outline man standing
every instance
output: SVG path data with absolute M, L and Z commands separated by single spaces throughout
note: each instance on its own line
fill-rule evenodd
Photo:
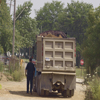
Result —
M 30 61 L 27 65 L 25 70 L 25 74 L 27 77 L 27 93 L 29 93 L 29 82 L 30 84 L 30 92 L 32 95 L 33 82 L 33 78 L 35 70 L 34 64 L 32 62 L 32 58 L 30 58 L 29 61 Z

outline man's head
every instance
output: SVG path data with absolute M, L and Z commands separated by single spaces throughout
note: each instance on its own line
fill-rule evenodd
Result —
M 29 61 L 32 62 L 32 58 L 30 58 Z

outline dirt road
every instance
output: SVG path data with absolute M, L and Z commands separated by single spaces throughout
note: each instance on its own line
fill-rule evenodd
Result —
M 84 94 L 85 86 L 80 85 L 82 84 L 77 84 L 76 86 L 75 95 L 71 98 L 65 98 L 60 94 L 56 95 L 58 94 L 51 94 L 47 97 L 41 97 L 37 95 L 38 94 L 34 92 L 33 95 L 27 94 L 26 93 L 26 79 L 22 80 L 24 81 L 19 82 L 5 81 L 0 81 L 1 86 L 2 84 L 2 89 L 0 91 L 0 100 L 50 100 L 48 99 L 53 100 L 64 100 L 62 99 L 66 100 L 64 99 L 69 100 L 84 100 Z

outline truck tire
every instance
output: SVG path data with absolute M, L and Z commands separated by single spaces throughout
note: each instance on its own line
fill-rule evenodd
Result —
M 44 96 L 45 92 L 44 89 L 41 89 L 41 80 L 38 80 L 37 90 L 37 94 L 40 96 Z
M 47 90 L 45 90 L 44 95 L 47 96 L 49 95 L 49 91 Z
M 67 93 L 68 97 L 71 97 L 71 90 L 67 89 Z
M 71 96 L 74 96 L 74 89 L 69 91 L 71 91 Z
M 33 88 L 33 92 L 37 92 L 35 85 Z
M 41 85 L 40 87 L 41 84 L 38 76 L 37 79 L 37 93 L 40 97 L 40 93 L 41 87 L 40 89 Z
M 65 90 L 62 92 L 63 97 L 68 97 L 69 93 L 69 91 Z
M 64 90 L 62 93 L 63 96 L 66 97 L 70 97 L 74 95 L 74 89 L 72 90 L 66 89 L 68 90 Z
M 44 96 L 45 92 L 44 94 L 44 89 L 41 89 L 40 92 L 40 96 Z
M 40 93 L 39 89 L 40 89 L 38 84 L 37 89 L 37 94 L 40 95 L 40 94 L 39 91 Z
M 65 89 L 62 93 L 63 98 L 64 97 L 67 97 L 66 91 Z

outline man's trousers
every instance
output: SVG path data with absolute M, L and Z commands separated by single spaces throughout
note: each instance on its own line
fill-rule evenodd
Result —
M 33 83 L 33 77 L 31 77 L 27 76 L 27 93 L 29 93 L 29 84 L 30 86 L 30 93 L 32 93 Z

